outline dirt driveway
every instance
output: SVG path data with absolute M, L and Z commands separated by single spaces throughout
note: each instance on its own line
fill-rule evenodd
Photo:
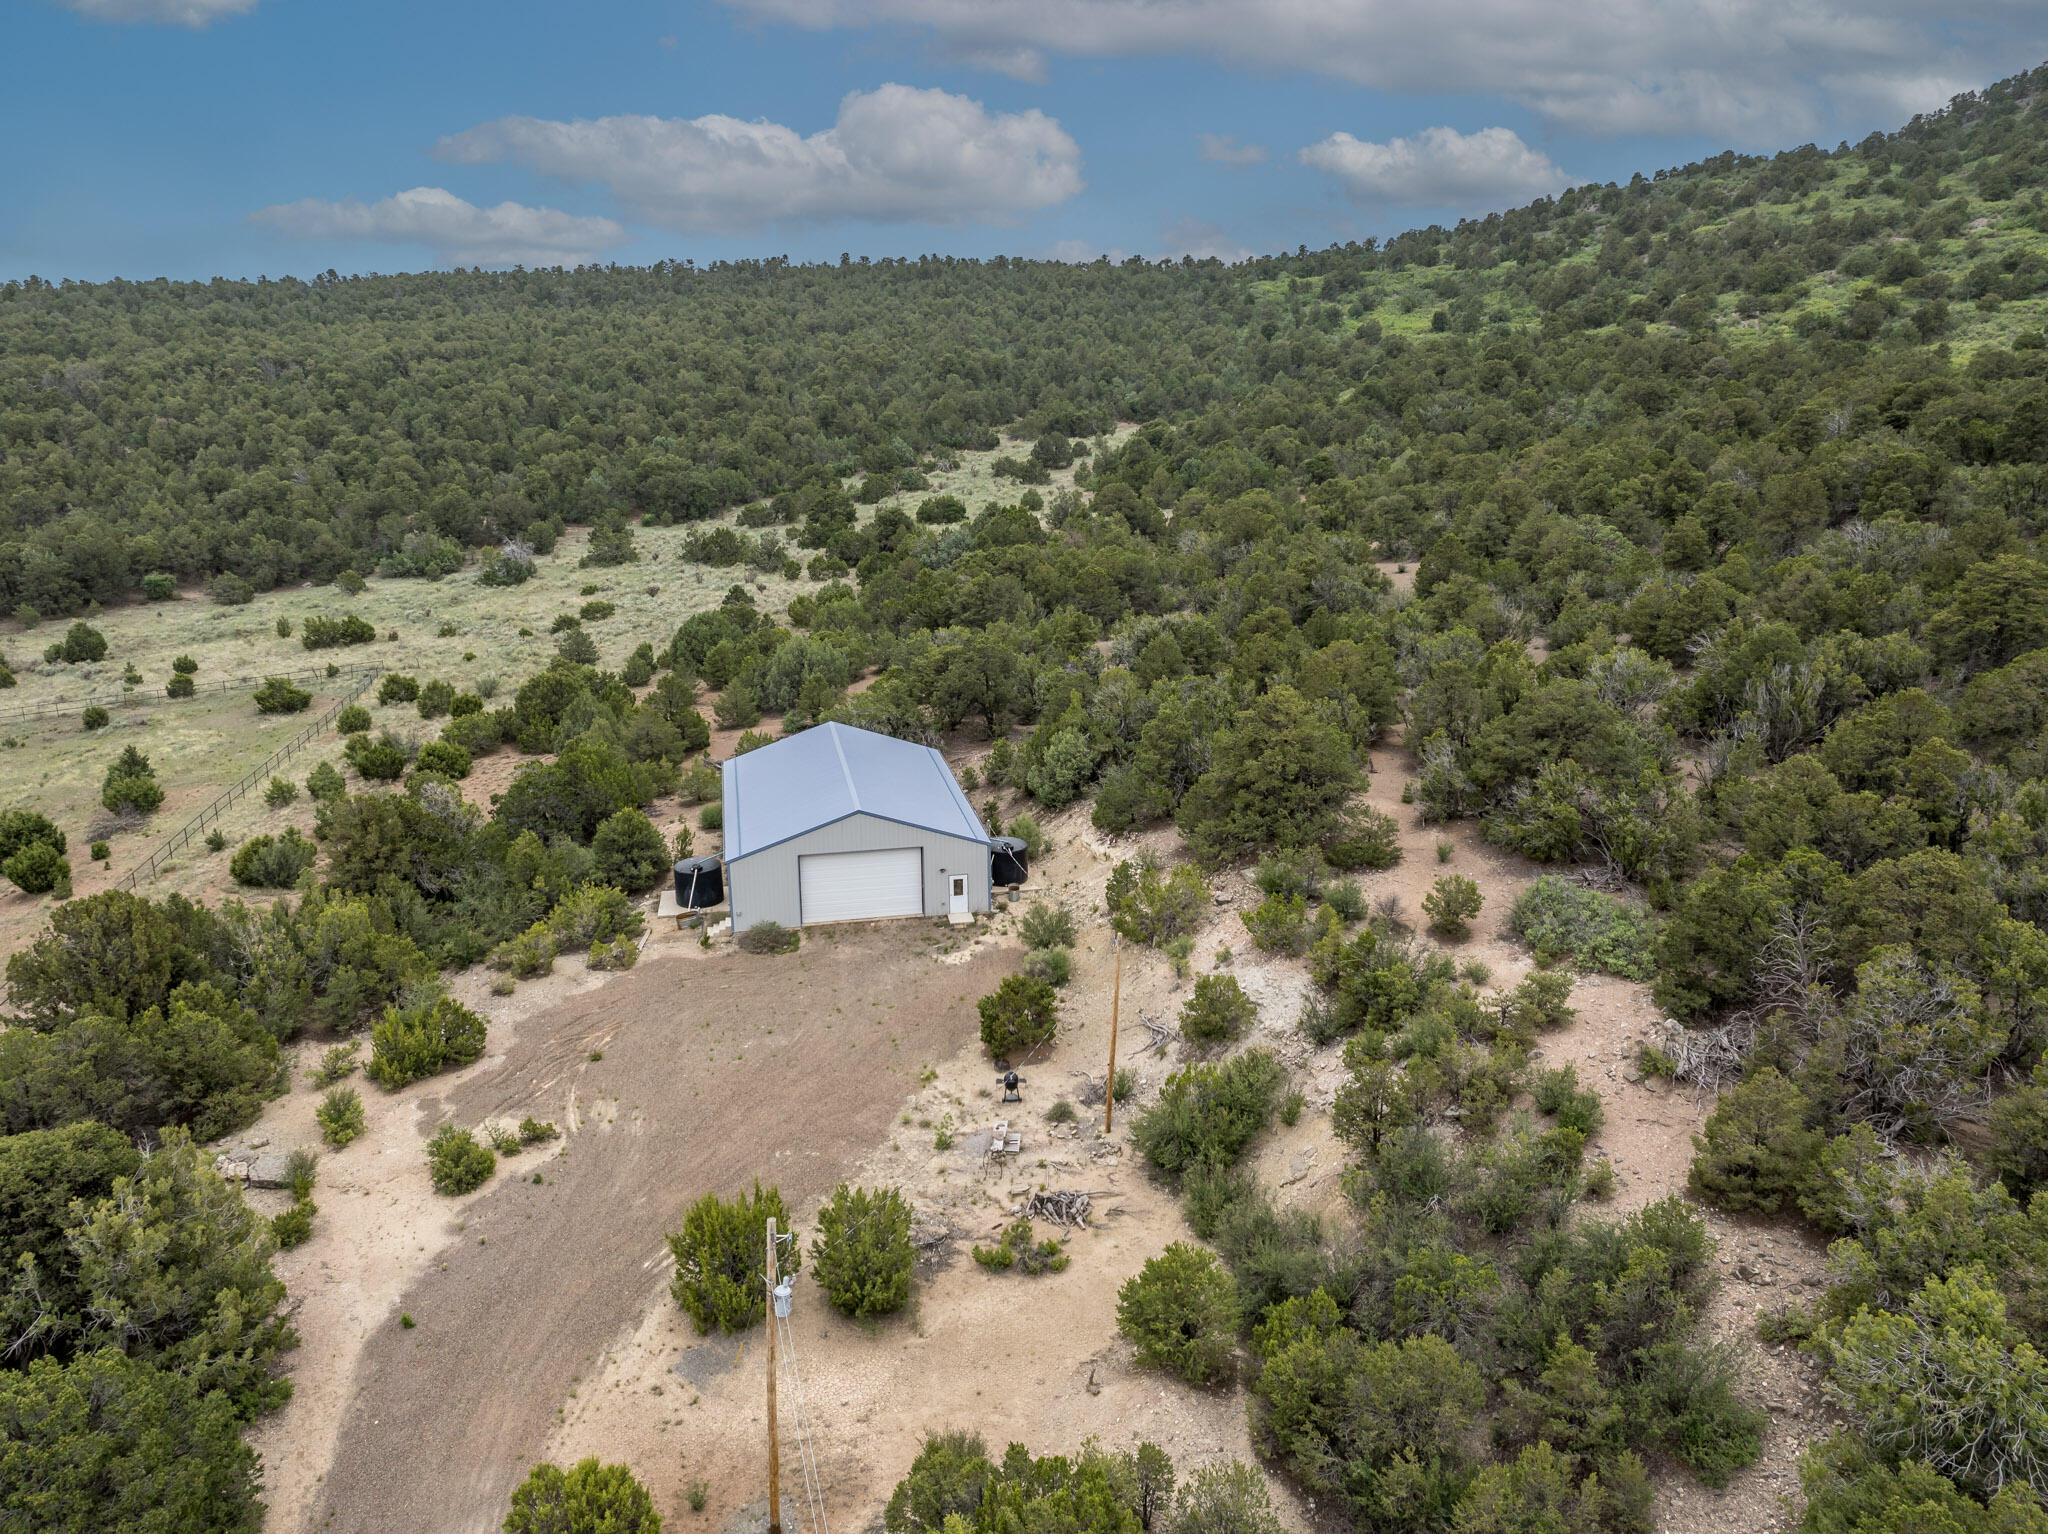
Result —
M 401 1299 L 416 1328 L 401 1329 L 395 1316 L 370 1337 L 356 1372 L 334 1461 L 303 1524 L 345 1534 L 483 1534 L 500 1526 L 511 1491 L 547 1442 L 562 1404 L 621 1330 L 632 1327 L 666 1281 L 664 1234 L 700 1194 L 774 1182 L 792 1207 L 827 1189 L 879 1140 L 927 1063 L 952 1056 L 976 1030 L 974 1002 L 1015 964 L 1015 949 L 988 945 L 964 964 L 939 961 L 922 923 L 813 932 L 797 956 L 700 955 L 673 941 L 655 943 L 638 969 L 524 1024 L 501 1065 L 422 1105 L 423 1132 L 448 1114 L 465 1125 L 493 1115 L 535 1113 L 572 1129 L 565 1154 L 545 1162 L 541 1184 L 515 1159 L 464 1212 L 463 1229 Z

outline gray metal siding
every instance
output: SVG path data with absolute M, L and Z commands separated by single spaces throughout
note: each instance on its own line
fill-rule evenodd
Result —
M 735 932 L 769 919 L 790 927 L 801 925 L 798 858 L 812 854 L 918 847 L 923 849 L 925 915 L 944 915 L 950 908 L 950 878 L 965 873 L 969 879 L 969 909 L 980 912 L 990 910 L 989 855 L 987 846 L 858 813 L 727 864 L 728 893 Z

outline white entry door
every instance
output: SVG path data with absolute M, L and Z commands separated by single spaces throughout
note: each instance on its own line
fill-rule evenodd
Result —
M 886 850 L 804 855 L 799 858 L 801 920 L 806 924 L 922 915 L 923 909 L 922 851 L 918 847 Z
M 968 914 L 969 910 L 966 875 L 951 875 L 949 886 L 950 914 L 957 915 Z

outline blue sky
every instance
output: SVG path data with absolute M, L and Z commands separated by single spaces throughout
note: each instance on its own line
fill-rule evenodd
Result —
M 1731 147 L 1759 150 L 1857 137 L 2048 57 L 2048 13 L 2016 0 L 1438 0 L 589 0 L 584 4 L 282 0 L 0 0 L 10 66 L 0 102 L 0 277 L 201 277 L 615 260 L 859 254 L 1224 255 L 1326 244 L 1519 203 L 1574 182 L 1619 179 Z

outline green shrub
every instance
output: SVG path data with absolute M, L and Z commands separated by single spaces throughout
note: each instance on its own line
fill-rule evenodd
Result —
M 1733 1211 L 1756 1210 L 1771 1214 L 1791 1205 L 1815 1173 L 1824 1137 L 1807 1127 L 1809 1104 L 1797 1086 L 1768 1065 L 1721 1095 L 1700 1136 L 1692 1138 L 1696 1153 L 1689 1172 L 1689 1188 L 1702 1200 Z
M 1574 1131 L 1590 1141 L 1598 1133 L 1604 1122 L 1604 1112 L 1598 1092 L 1580 1087 L 1575 1066 L 1568 1064 L 1540 1072 L 1534 1085 L 1533 1096 L 1537 1111 L 1554 1117 L 1558 1127 Z
M 548 1461 L 536 1465 L 513 1494 L 509 1513 L 501 1526 L 505 1534 L 660 1534 L 662 1522 L 648 1493 L 624 1464 L 605 1465 L 593 1457 L 584 1459 L 566 1472 Z
M 699 761 L 687 769 L 679 779 L 678 794 L 685 803 L 696 804 L 717 801 L 722 793 L 722 775 L 717 769 Z
M 315 1085 L 324 1087 L 346 1079 L 358 1069 L 359 1040 L 352 1040 L 331 1046 L 323 1051 L 320 1064 L 309 1074 Z
M 517 1132 L 522 1144 L 528 1146 L 553 1140 L 559 1137 L 560 1132 L 554 1123 L 534 1120 L 531 1116 L 521 1119 Z
M 312 702 L 312 694 L 282 677 L 269 677 L 253 694 L 259 714 L 297 713 L 306 710 Z
M 372 1080 L 393 1091 L 420 1079 L 474 1062 L 483 1055 L 487 1040 L 486 1020 L 451 997 L 442 996 L 429 1003 L 402 1008 L 388 1007 L 372 1031 L 372 1055 L 365 1072 Z
M 1005 834 L 1023 841 L 1028 861 L 1038 861 L 1050 850 L 1050 841 L 1034 817 L 1027 812 L 1018 814 L 1010 823 Z
M 188 675 L 177 674 L 172 676 L 166 685 L 166 696 L 171 699 L 186 699 L 196 696 L 196 685 L 193 678 Z
M 74 622 L 63 639 L 47 647 L 44 655 L 45 661 L 71 663 L 95 663 L 105 658 L 108 644 L 101 632 L 82 622 Z
M 176 579 L 171 573 L 157 571 L 145 574 L 141 579 L 140 587 L 146 600 L 153 602 L 172 600 L 176 598 L 177 592 Z
M 1034 1049 L 1050 1041 L 1056 1033 L 1058 1021 L 1058 997 L 1049 983 L 1022 975 L 1011 975 L 1002 980 L 995 991 L 978 1002 L 981 1040 L 991 1056 L 1001 1059 Z
M 105 840 L 94 840 L 89 847 L 89 854 L 94 860 L 105 861 L 109 859 L 111 854 L 110 843 Z
M 2037 1190 L 2048 1187 L 2048 1062 L 2035 1065 L 2032 1080 L 1996 1100 L 1991 1107 L 1992 1164 L 2016 1198 L 2027 1199 Z
M 668 876 L 672 867 L 667 844 L 643 811 L 629 806 L 616 811 L 599 825 L 591 842 L 596 879 L 634 895 L 652 888 Z
M 323 761 L 315 764 L 306 780 L 306 789 L 309 797 L 318 802 L 326 802 L 342 797 L 346 791 L 346 782 L 341 773 L 329 762 Z
M 311 1199 L 299 1199 L 287 1209 L 271 1219 L 272 1233 L 279 1249 L 289 1250 L 301 1245 L 311 1238 L 317 1207 Z
M 743 951 L 754 954 L 783 954 L 795 952 L 800 944 L 802 933 L 799 928 L 786 928 L 774 921 L 763 921 L 748 928 L 740 934 L 736 942 Z
M 504 971 L 521 980 L 551 973 L 557 950 L 554 934 L 544 919 L 535 923 L 524 932 L 499 944 L 493 948 L 486 961 L 491 968 Z
M 181 654 L 173 658 L 172 665 L 173 673 L 181 675 L 194 675 L 199 668 L 197 661 L 188 654 Z
M 360 777 L 368 781 L 393 781 L 402 776 L 408 763 L 408 754 L 405 747 L 386 730 L 375 742 L 366 733 L 349 736 L 344 749 L 344 756 Z
M 1268 895 L 1254 911 L 1242 918 L 1256 946 L 1265 951 L 1298 957 L 1307 950 L 1309 938 L 1305 897 L 1299 894 L 1285 895 L 1276 893 Z
M 1558 971 L 1538 970 L 1528 975 L 1514 990 L 1501 996 L 1498 1002 L 1499 1027 L 1502 1034 L 1528 1044 L 1538 1033 L 1556 1030 L 1569 1024 L 1578 1014 L 1567 1002 L 1575 985 L 1570 975 Z
M 1332 868 L 1348 872 L 1362 869 L 1383 870 L 1395 866 L 1402 858 L 1398 823 L 1390 816 L 1372 807 L 1354 807 L 1341 814 L 1323 844 L 1323 856 Z
M 433 740 L 422 745 L 412 764 L 415 772 L 437 775 L 454 780 L 466 779 L 472 769 L 471 754 L 460 746 L 444 740 Z
M 106 728 L 111 723 L 111 717 L 107 709 L 98 705 L 87 706 L 81 715 L 81 722 L 84 732 L 94 732 Z
M 434 719 L 450 712 L 455 693 L 453 685 L 445 680 L 437 678 L 423 685 L 416 701 L 416 709 L 421 719 Z
M 971 1255 L 977 1263 L 994 1272 L 1019 1271 L 1029 1276 L 1062 1271 L 1068 1266 L 1070 1259 L 1063 1249 L 1063 1243 L 1057 1239 L 1036 1240 L 1030 1219 L 1020 1219 L 1007 1227 L 997 1245 L 985 1248 L 977 1244 L 971 1248 Z
M 1655 974 L 1656 923 L 1647 911 L 1558 875 L 1544 875 L 1525 888 L 1514 903 L 1507 920 L 1508 930 L 1529 944 L 1543 964 L 1568 961 L 1576 967 L 1639 981 L 1651 980 Z
M 281 777 L 274 776 L 269 780 L 264 792 L 264 801 L 270 809 L 281 809 L 295 802 L 299 791 L 296 785 Z
M 1071 954 L 1065 948 L 1035 948 L 1028 952 L 1019 972 L 1027 978 L 1040 981 L 1055 987 L 1062 987 L 1070 982 L 1072 971 Z
M 405 674 L 387 673 L 380 679 L 377 696 L 378 704 L 385 705 L 401 702 L 415 702 L 419 696 L 420 686 L 416 678 Z
M 68 860 L 46 841 L 34 841 L 22 846 L 0 864 L 0 872 L 26 894 L 37 895 L 58 891 L 61 897 L 69 893 L 71 882 Z
M 335 728 L 339 734 L 346 736 L 367 731 L 371 728 L 371 717 L 367 709 L 358 704 L 350 704 L 342 709 L 336 717 Z
M 1165 1369 L 1195 1384 L 1206 1384 L 1229 1375 L 1238 1314 L 1236 1285 L 1212 1252 L 1175 1241 L 1123 1285 L 1118 1295 L 1118 1328 L 1134 1345 L 1138 1362 Z
M 367 1128 L 365 1111 L 360 1096 L 352 1087 L 340 1086 L 331 1089 L 324 1095 L 316 1111 L 316 1120 L 326 1143 L 337 1148 L 344 1147 L 363 1134 Z
M 1483 898 L 1475 881 L 1464 875 L 1451 874 L 1438 877 L 1421 903 L 1431 931 L 1448 939 L 1462 939 L 1470 935 L 1470 919 L 1477 915 L 1483 904 Z
M 256 593 L 253 584 L 243 577 L 229 573 L 223 573 L 215 576 L 208 584 L 209 597 L 216 605 L 225 606 L 246 605 L 254 601 Z
M 1234 976 L 1211 974 L 1196 978 L 1192 993 L 1181 1009 L 1179 1016 L 1180 1032 L 1191 1042 L 1205 1045 L 1232 1041 L 1240 1037 L 1257 1019 L 1257 1009 Z
M 261 834 L 245 842 L 235 853 L 230 865 L 231 875 L 239 885 L 260 888 L 293 888 L 318 858 L 317 847 L 294 827 L 287 827 L 281 835 Z
M 340 616 L 316 616 L 305 618 L 301 628 L 301 641 L 303 648 L 309 651 L 374 642 L 377 636 L 375 626 L 356 614 Z
M 477 1141 L 471 1131 L 445 1123 L 428 1143 L 427 1154 L 432 1186 L 437 1193 L 452 1196 L 463 1195 L 480 1187 L 494 1174 L 497 1159 L 490 1149 Z
M 1042 901 L 1034 901 L 1024 914 L 1020 923 L 1020 935 L 1027 949 L 1073 948 L 1076 940 L 1075 924 L 1071 912 L 1063 905 L 1050 905 Z
M 275 622 L 275 631 L 278 637 L 286 638 L 290 637 L 293 631 L 293 624 L 291 618 L 284 616 L 279 616 Z
M 908 1300 L 915 1254 L 911 1238 L 911 1208 L 897 1188 L 868 1191 L 841 1183 L 820 1211 L 811 1249 L 815 1275 L 833 1306 L 855 1319 L 899 1311 Z
M 700 1198 L 686 1212 L 681 1230 L 666 1237 L 676 1264 L 670 1293 L 692 1319 L 700 1336 L 715 1326 L 728 1333 L 746 1330 L 763 1319 L 765 1299 L 765 1221 L 773 1216 L 781 1233 L 792 1229 L 778 1189 L 763 1191 L 757 1179 L 752 1193 L 727 1202 L 710 1193 Z M 798 1265 L 798 1248 L 792 1240 L 777 1258 L 782 1272 L 793 1273 Z
M 716 802 L 705 804 L 699 814 L 698 820 L 700 828 L 709 831 L 722 831 L 722 805 Z
M 1175 938 L 1192 935 L 1208 911 L 1211 896 L 1210 887 L 1193 864 L 1183 864 L 1167 876 L 1153 859 L 1138 861 L 1119 862 L 1107 884 L 1106 901 L 1114 928 L 1129 940 L 1159 946 Z
M 1133 1138 L 1142 1154 L 1156 1167 L 1171 1174 L 1183 1174 L 1198 1166 L 1227 1167 L 1238 1161 L 1270 1120 L 1285 1072 L 1269 1052 L 1255 1048 L 1220 1064 L 1194 1063 L 1169 1076 L 1156 1102 L 1133 1123 Z
M 1354 923 L 1364 918 L 1367 908 L 1364 895 L 1355 881 L 1345 880 L 1333 883 L 1325 888 L 1322 898 L 1326 908 L 1335 911 L 1346 923 Z

